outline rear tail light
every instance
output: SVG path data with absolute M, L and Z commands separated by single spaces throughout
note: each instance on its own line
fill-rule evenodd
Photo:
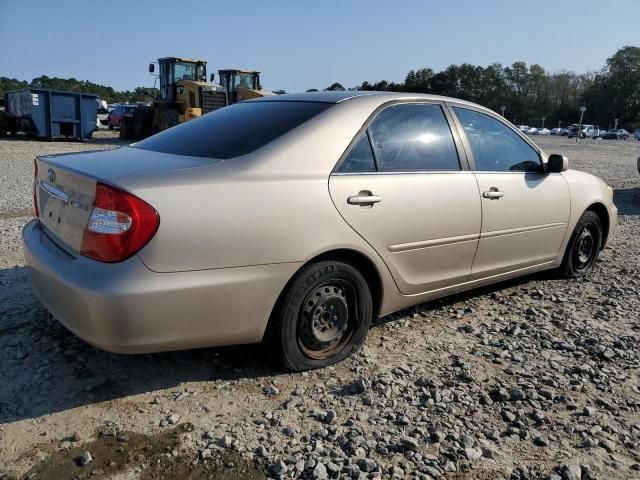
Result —
M 99 261 L 114 263 L 124 260 L 135 254 L 146 245 L 158 229 L 160 219 L 156 210 L 143 200 L 125 191 L 97 182 L 93 207 L 84 232 L 81 249 L 83 255 Z
M 39 217 L 38 194 L 38 167 L 37 160 L 34 160 L 34 166 L 35 166 L 34 170 L 33 193 L 33 197 L 35 213 L 36 217 Z

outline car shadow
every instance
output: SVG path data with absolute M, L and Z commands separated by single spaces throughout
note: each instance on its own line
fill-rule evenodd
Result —
M 614 192 L 614 202 L 618 209 L 618 213 L 621 215 L 640 215 L 640 188 L 617 189 Z
M 83 406 L 135 395 L 176 388 L 185 382 L 209 382 L 285 375 L 266 366 L 262 350 L 259 345 L 224 347 L 139 355 L 121 355 L 98 350 L 72 334 L 50 315 L 33 294 L 28 282 L 26 267 L 17 267 L 0 270 L 0 284 L 7 286 L 0 295 L 0 424 L 34 418 Z M 485 295 L 537 279 L 549 279 L 553 274 L 539 273 L 435 300 L 385 317 L 373 322 L 372 328 L 394 321 L 418 309 L 422 312 L 446 306 L 451 306 L 475 296 Z M 340 395 L 346 395 L 354 389 L 349 385 Z
M 256 345 L 200 349 L 152 354 L 132 355 L 113 354 L 95 348 L 76 337 L 51 316 L 32 293 L 24 266 L 0 270 L 0 341 L 0 424 L 37 417 L 78 407 L 133 395 L 174 388 L 185 382 L 228 380 L 280 375 L 266 367 L 260 347 Z

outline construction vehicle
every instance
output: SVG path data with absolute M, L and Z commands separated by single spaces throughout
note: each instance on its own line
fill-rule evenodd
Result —
M 226 106 L 240 101 L 272 94 L 261 89 L 259 72 L 246 70 L 232 69 L 219 70 L 220 83 L 216 83 L 213 73 L 207 83 L 206 60 L 172 57 L 158 58 L 159 75 L 159 92 L 153 96 L 153 102 L 149 105 L 142 105 L 123 117 L 120 129 L 120 137 L 140 139 Z M 155 70 L 155 63 L 150 63 L 149 72 L 153 74 Z

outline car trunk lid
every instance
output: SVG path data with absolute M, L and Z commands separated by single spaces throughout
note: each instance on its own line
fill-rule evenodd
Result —
M 79 173 L 67 170 L 43 158 L 38 158 L 36 162 L 37 170 L 36 182 L 39 217 L 46 230 L 54 240 L 66 250 L 76 254 L 80 252 L 84 230 L 91 210 L 95 193 L 96 179 Z
M 148 174 L 195 168 L 215 164 L 218 160 L 196 157 L 179 156 L 126 147 L 121 149 L 37 157 L 36 161 L 37 169 L 36 185 L 38 200 L 39 218 L 52 239 L 71 254 L 79 254 L 86 225 L 92 209 L 96 190 L 96 183 L 100 181 L 117 187 L 121 178 L 137 175 Z

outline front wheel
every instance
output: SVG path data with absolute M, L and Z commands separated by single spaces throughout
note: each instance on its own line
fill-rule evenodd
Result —
M 571 236 L 560 270 L 563 276 L 567 278 L 578 278 L 584 276 L 591 270 L 599 255 L 603 235 L 602 226 L 600 219 L 596 213 L 592 211 L 586 211 L 579 220 Z
M 364 341 L 371 321 L 372 313 L 372 297 L 367 282 L 357 269 L 348 264 L 336 261 L 321 261 L 305 267 L 295 276 L 275 308 L 266 333 L 264 342 L 265 352 L 275 367 L 293 371 L 300 371 L 321 368 L 340 361 L 357 351 Z
M 159 121 L 159 131 L 163 131 L 168 129 L 179 124 L 179 114 L 178 110 L 174 108 L 168 107 L 160 112 Z

